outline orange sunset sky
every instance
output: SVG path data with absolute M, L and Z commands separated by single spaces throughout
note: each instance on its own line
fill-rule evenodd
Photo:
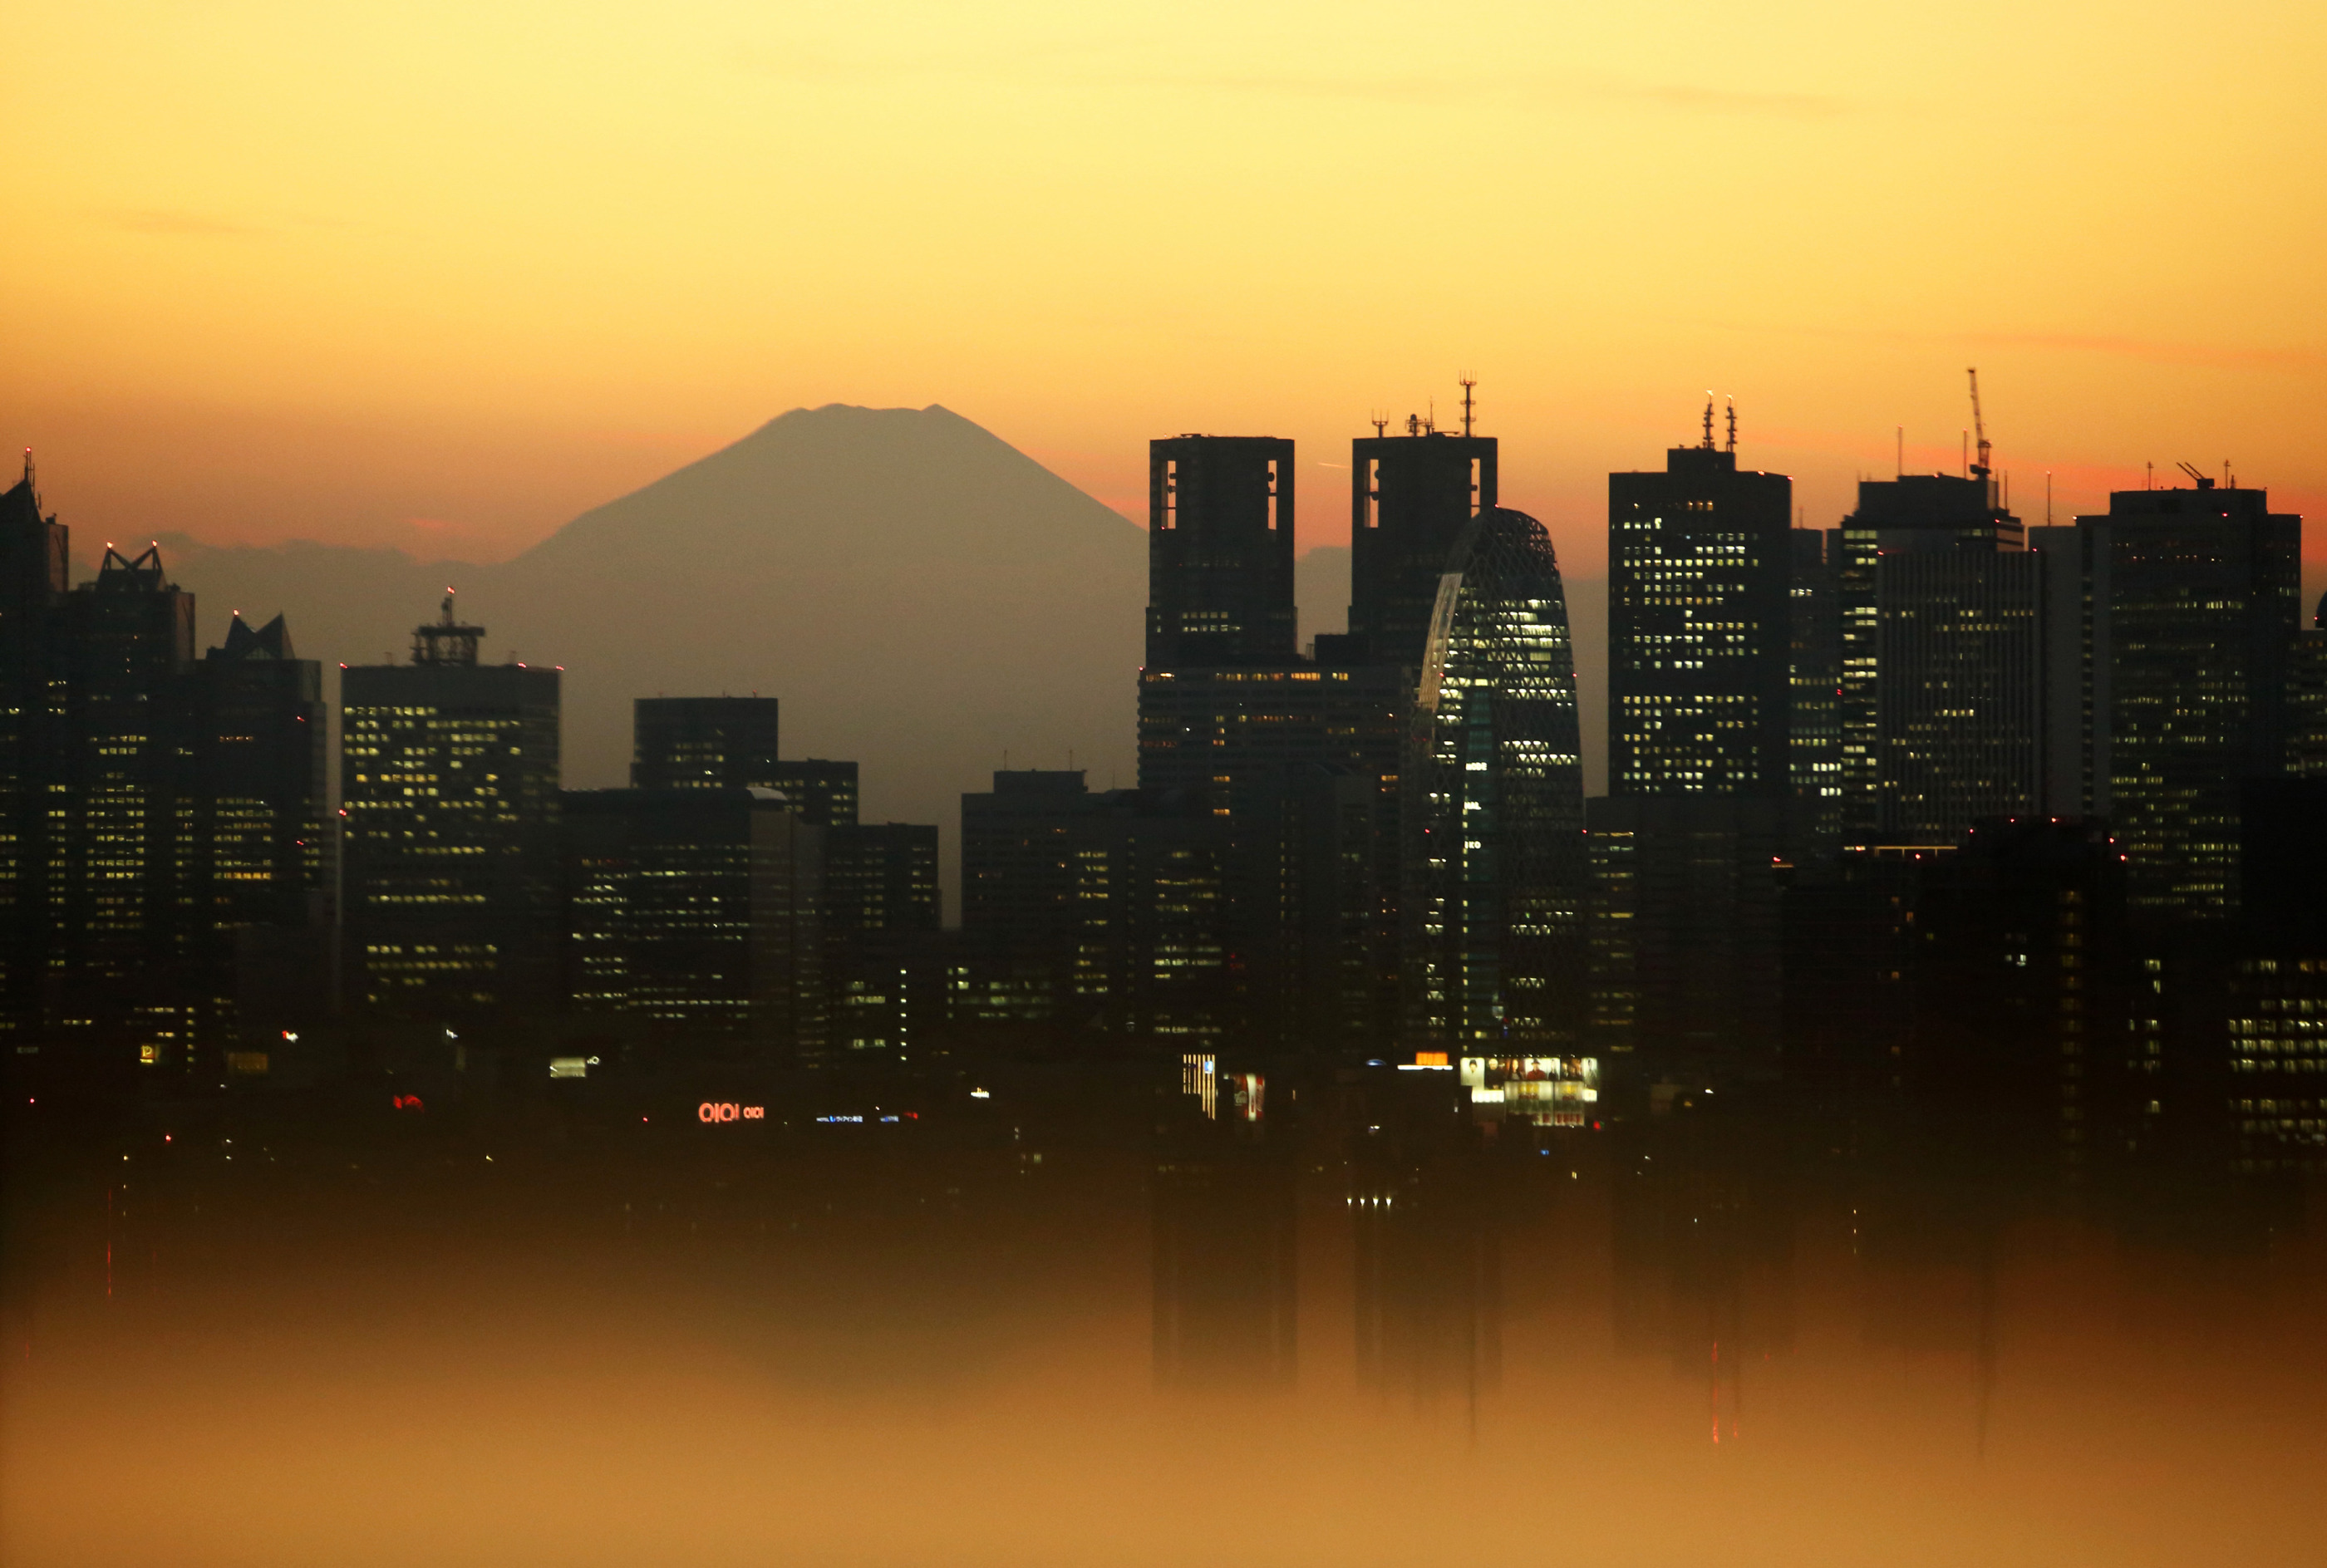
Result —
M 45 496 L 82 540 L 180 530 L 213 542 L 310 537 L 490 560 L 800 404 L 947 405 L 1143 521 L 1145 439 L 1188 429 L 1299 438 L 1304 545 L 1345 539 L 1347 445 L 1372 413 L 1453 406 L 1458 371 L 1479 376 L 1483 431 L 1504 439 L 1505 499 L 1545 517 L 1572 572 L 1603 569 L 1605 475 L 1694 437 L 1705 388 L 1737 398 L 1745 462 L 1793 473 L 1808 521 L 1832 524 L 1857 473 L 1889 474 L 1900 425 L 1911 466 L 1956 468 L 1973 363 L 2016 510 L 2041 521 L 2047 470 L 2063 516 L 2186 458 L 2306 514 L 2314 571 L 2327 537 L 2327 8 L 2309 0 L 1869 6 L 1853 4 L 1089 4 L 173 5 L 89 0 L 12 12 L 0 437 L 36 449 Z

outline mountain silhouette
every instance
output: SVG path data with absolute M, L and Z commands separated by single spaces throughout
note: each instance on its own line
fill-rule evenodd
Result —
M 1136 674 L 1142 653 L 1146 563 L 1145 531 L 974 423 L 941 407 L 883 410 L 834 405 L 787 413 L 731 445 L 577 518 L 523 555 L 501 564 L 418 563 L 399 552 L 297 541 L 276 546 L 210 546 L 180 535 L 160 537 L 167 570 L 196 596 L 202 644 L 222 639 L 229 613 L 285 617 L 298 654 L 323 661 L 336 722 L 336 665 L 407 658 L 413 628 L 454 587 L 462 619 L 487 627 L 485 658 L 564 666 L 564 776 L 569 788 L 627 783 L 633 697 L 758 693 L 780 698 L 784 753 L 857 760 L 866 818 L 939 823 L 949 908 L 958 864 L 958 798 L 1002 766 L 1087 769 L 1095 789 L 1135 782 Z M 1569 582 L 1593 782 L 1603 777 L 1601 649 L 1605 581 Z M 1311 549 L 1298 564 L 1302 638 L 1345 624 L 1350 563 L 1345 545 Z
M 485 658 L 564 666 L 564 774 L 570 788 L 626 783 L 633 697 L 753 693 L 780 697 L 784 753 L 858 760 L 868 818 L 939 822 L 950 882 L 961 791 L 985 788 L 998 766 L 1088 768 L 1097 787 L 1134 782 L 1136 684 L 1145 600 L 1145 532 L 984 429 L 944 408 L 872 409 L 837 405 L 788 413 L 730 446 L 576 518 L 525 554 L 500 565 L 417 564 L 396 552 L 299 544 L 214 549 L 179 537 L 164 541 L 171 574 L 198 596 L 201 636 L 215 641 L 230 610 L 286 616 L 299 654 L 333 665 L 405 658 L 413 625 L 434 616 L 444 588 L 458 588 L 461 618 L 488 628 Z

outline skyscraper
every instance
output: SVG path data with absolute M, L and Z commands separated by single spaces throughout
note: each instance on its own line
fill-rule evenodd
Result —
M 859 769 L 856 761 L 814 759 L 776 761 L 753 786 L 772 789 L 785 796 L 808 823 L 823 830 L 855 826 L 859 817 Z
M 1669 450 L 1665 471 L 1610 474 L 1610 789 L 1615 796 L 1708 794 L 1782 798 L 1790 789 L 1791 496 L 1790 478 L 1737 469 L 1733 411 L 1728 449 L 1715 448 L 1710 403 L 1701 446 Z
M 822 836 L 771 789 L 693 788 L 565 791 L 558 824 L 565 922 L 564 986 L 568 1005 L 578 1013 L 627 1022 L 652 1038 L 698 1050 L 785 1061 L 818 1055 L 825 1041 L 826 1003 L 819 919 Z
M 1734 408 L 1725 448 L 1715 446 L 1713 405 L 1707 403 L 1700 444 L 1669 450 L 1664 471 L 1610 474 L 1610 797 L 1591 802 L 1594 1038 L 1611 1050 L 1631 1047 L 1725 1056 L 1773 1048 L 1779 1022 L 1777 863 L 1788 850 L 1790 813 L 1808 837 L 1831 804 L 1814 733 L 1797 752 L 1794 720 L 1823 717 L 1815 689 L 1831 658 L 1824 634 L 1830 599 L 1822 551 L 1803 565 L 1787 476 L 1738 469 Z
M 827 1037 L 834 1051 L 883 1051 L 902 1061 L 929 1039 L 946 1013 L 944 959 L 939 948 L 939 832 L 934 825 L 851 823 L 826 831 L 822 908 L 828 1004 Z
M 57 1033 L 116 1037 L 126 1022 L 144 1063 L 182 1066 L 191 1045 L 177 1013 L 179 963 L 193 924 L 178 902 L 177 858 L 181 839 L 178 698 L 193 655 L 193 600 L 167 579 L 157 546 L 130 557 L 107 546 L 97 578 L 68 593 L 59 618 L 51 717 L 56 723 L 47 811 L 49 964 L 61 987 L 52 1005 Z
M 1379 991 L 1395 985 L 1400 752 L 1421 639 L 1402 667 L 1370 655 L 1355 636 L 1320 639 L 1315 659 L 1296 654 L 1293 576 L 1293 443 L 1269 439 L 1184 437 L 1151 443 L 1151 570 L 1148 659 L 1139 677 L 1139 828 L 1121 844 L 1138 876 L 1176 877 L 1169 855 L 1219 868 L 1221 922 L 1199 948 L 1220 942 L 1238 997 L 1233 1026 L 1246 1041 L 1311 1040 L 1350 1022 L 1352 996 L 1367 995 L 1366 1015 L 1378 1021 Z M 1154 1019 L 1193 1008 L 1207 1030 L 1231 1028 L 1222 1004 L 1176 1002 L 1204 988 L 1178 984 L 1139 991 L 1124 1016 Z M 1426 533 L 1440 500 L 1467 516 L 1468 504 L 1393 482 L 1392 532 Z M 1193 832 L 1182 819 L 1192 811 L 1210 817 L 1201 842 L 1166 848 Z M 1404 452 L 1438 444 L 1425 437 L 1395 443 Z M 1168 897 L 1146 912 L 1162 921 L 1173 907 Z M 1389 598 L 1405 590 L 1381 577 Z
M 1844 843 L 1861 847 L 1882 840 L 1883 745 L 1881 731 L 1882 605 L 1879 571 L 1886 551 L 1958 549 L 1975 553 L 2019 550 L 2024 541 L 2020 521 L 1999 505 L 1996 482 L 1983 471 L 1972 475 L 1902 475 L 1892 481 L 1861 481 L 1855 510 L 1842 522 L 1829 563 L 1836 577 L 1839 622 L 1840 664 L 1838 703 Z
M 2285 684 L 2298 622 L 2301 518 L 2270 512 L 2265 490 L 2226 488 L 2199 475 L 2195 488 L 2113 492 L 2107 515 L 2084 518 L 2091 611 L 2089 674 L 2095 808 L 2111 820 L 2127 863 L 2129 900 L 2135 918 L 2145 921 L 2229 919 L 2238 908 L 2238 791 L 2244 779 L 2278 776 L 2286 765 Z
M 236 615 L 223 642 L 186 672 L 173 720 L 178 731 L 178 898 L 189 928 L 184 937 L 186 987 L 195 999 L 232 999 L 213 1011 L 231 1014 L 246 1043 L 258 1043 L 327 1016 L 334 1002 L 332 896 L 337 861 L 327 797 L 327 716 L 318 662 L 297 658 L 283 616 L 255 630 Z
M 1797 527 L 1793 532 L 1792 574 L 1790 590 L 1791 634 L 1790 747 L 1792 783 L 1787 854 L 1798 863 L 1828 861 L 1840 846 L 1842 821 L 1841 735 L 1838 698 L 1840 662 L 1838 587 L 1833 558 L 1840 543 L 1832 530 Z
M 2323 593 L 2309 628 L 2300 632 L 2290 656 L 2286 689 L 2287 773 L 2299 777 L 2327 778 L 2327 594 Z
M 278 615 L 256 631 L 238 615 L 231 618 L 224 644 L 210 649 L 187 675 L 186 731 L 181 747 L 181 793 L 191 801 L 192 840 L 181 854 L 194 884 L 204 889 L 202 922 L 220 930 L 249 926 L 304 927 L 329 923 L 328 898 L 334 857 L 326 817 L 326 714 L 319 664 L 296 658 L 285 620 Z
M 973 1022 L 1049 1024 L 1093 1033 L 1168 1043 L 1174 1050 L 1216 1050 L 1224 1040 L 1247 1038 L 1250 1006 L 1233 939 L 1240 925 L 1229 898 L 1233 846 L 1230 824 L 1213 814 L 1201 792 L 1132 790 L 1089 793 L 1079 771 L 997 771 L 993 791 L 963 796 L 963 950 L 954 992 L 956 1015 Z
M 639 698 L 634 701 L 634 753 L 631 770 L 631 786 L 644 789 L 697 788 L 724 789 L 772 788 L 772 771 L 779 764 L 779 699 L 747 696 Z
M 483 627 L 456 623 L 449 594 L 439 622 L 416 628 L 410 664 L 349 667 L 342 676 L 343 913 L 350 952 L 349 1001 L 368 1008 L 406 1016 L 436 1018 L 548 1002 L 554 991 L 560 679 L 557 670 L 477 661 Z
M 56 618 L 68 587 L 68 530 L 51 516 L 43 516 L 29 452 L 21 480 L 0 497 L 0 1034 L 15 1034 L 37 1024 L 47 954 L 47 780 L 55 746 L 50 712 L 51 662 Z
M 1150 602 L 1147 613 L 1145 667 L 1157 670 L 1287 663 L 1295 658 L 1297 630 L 1294 591 L 1295 476 L 1294 442 L 1276 438 L 1185 435 L 1150 443 Z
M 2044 752 L 2043 658 L 2044 555 L 2021 547 L 2015 528 L 1997 537 L 1959 538 L 1949 528 L 1878 529 L 1875 727 L 1878 833 L 1885 843 L 1951 845 L 1978 819 L 2034 813 L 2042 804 Z
M 1552 545 L 1540 522 L 1500 508 L 1473 518 L 1450 556 L 1434 615 L 1402 777 L 1406 852 L 1403 911 L 1409 1030 L 1417 1040 L 1453 1045 L 1500 1041 L 1558 1049 L 1580 1042 L 1586 1014 L 1582 775 L 1574 667 L 1564 595 Z
M 1352 499 L 1349 659 L 1412 669 L 1421 665 L 1441 577 L 1449 556 L 1472 517 L 1498 505 L 1498 444 L 1495 438 L 1472 435 L 1467 416 L 1461 436 L 1426 427 L 1419 418 L 1409 417 L 1405 435 L 1358 438 L 1351 443 Z

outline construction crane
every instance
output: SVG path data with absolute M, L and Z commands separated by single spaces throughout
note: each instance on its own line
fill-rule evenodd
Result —
M 1985 434 L 1979 398 L 1976 367 L 1968 369 L 1970 397 L 1974 415 L 1978 462 L 1969 468 L 1970 474 L 1984 481 L 1991 474 L 1991 444 Z

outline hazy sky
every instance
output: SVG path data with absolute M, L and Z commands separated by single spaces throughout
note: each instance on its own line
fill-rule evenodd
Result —
M 799 404 L 947 405 L 1134 516 L 1143 511 L 1145 438 L 1191 429 L 1300 438 L 1305 543 L 1345 537 L 1347 443 L 1372 413 L 1452 407 L 1461 370 L 1480 377 L 1484 430 L 1505 440 L 1506 498 L 1550 521 L 1572 570 L 1599 568 L 1606 473 L 1692 437 L 1706 387 L 1737 397 L 1748 462 L 1793 472 L 1810 521 L 1834 521 L 1858 471 L 1888 473 L 1901 424 L 1911 465 L 1955 467 L 1975 362 L 2017 510 L 2041 519 L 2048 468 L 2065 512 L 2182 459 L 2237 472 L 2314 519 L 2327 516 L 2327 10 L 2311 0 L 2190 6 L 2150 1 L 1892 7 L 1827 3 L 1569 5 L 1080 4 L 191 5 L 89 0 L 12 13 L 0 437 L 36 447 L 48 497 L 87 537 L 181 529 L 214 540 L 309 537 L 493 557 Z

